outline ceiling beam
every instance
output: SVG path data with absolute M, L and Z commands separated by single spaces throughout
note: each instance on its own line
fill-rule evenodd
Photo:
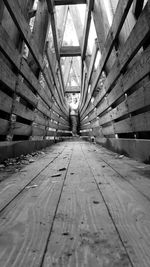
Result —
M 58 38 L 59 38 L 58 40 L 58 44 L 59 48 L 62 46 L 63 38 L 65 30 L 67 17 L 68 13 L 68 6 L 60 6 L 58 10 L 57 11 L 57 29 L 59 33 Z
M 58 42 L 59 42 L 57 27 L 56 22 L 56 16 L 55 7 L 53 1 L 54 0 L 46 0 L 47 2 L 48 10 L 50 14 L 51 24 L 52 31 L 53 35 L 54 48 L 55 48 L 56 57 L 58 64 L 58 66 L 60 73 L 61 80 L 62 90 L 64 94 L 64 83 L 63 79 L 61 66 L 60 63 L 60 50 Z
M 80 86 L 69 86 L 65 88 L 65 93 L 80 93 Z
M 86 10 L 85 21 L 83 33 L 83 37 L 82 50 L 82 59 L 84 60 L 86 56 L 87 47 L 89 34 L 91 21 L 91 13 L 93 9 L 94 1 L 95 0 L 89 0 L 88 3 Z
M 69 5 L 82 4 L 86 4 L 87 1 L 85 0 L 54 0 L 54 4 L 57 5 Z
M 70 72 L 72 64 L 72 58 L 70 59 L 69 57 L 65 59 L 64 66 L 64 82 L 65 88 L 67 85 L 67 84 L 69 77 Z
M 60 53 L 60 57 L 70 57 L 81 56 L 81 51 L 80 46 L 63 46 L 62 48 L 61 46 Z
M 139 0 L 141 1 L 137 0 L 134 0 L 133 2 L 133 6 L 132 11 L 133 9 L 133 13 L 135 16 L 137 20 L 138 18 L 139 17 L 143 7 L 144 1 L 145 0 Z
M 78 9 L 77 6 L 70 6 L 69 8 L 71 16 L 72 16 L 73 21 L 75 28 L 79 43 L 79 44 L 82 49 L 83 39 L 83 27 L 79 12 L 78 13 Z M 87 55 L 89 56 L 86 56 L 85 61 L 86 66 L 87 70 L 89 68 L 90 60 L 89 61 L 90 56 L 90 52 L 87 46 Z
M 46 0 L 47 2 L 48 10 L 50 14 L 51 24 L 53 36 L 54 45 L 56 54 L 56 57 L 59 63 L 60 57 L 59 53 L 58 40 L 58 35 L 56 25 L 56 21 L 54 9 L 54 5 L 52 0 Z

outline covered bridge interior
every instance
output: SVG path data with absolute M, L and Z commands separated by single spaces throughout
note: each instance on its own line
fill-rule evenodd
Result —
M 150 126 L 150 0 L 0 0 L 0 267 L 49 267 L 53 266 L 104 267 L 150 267 Z

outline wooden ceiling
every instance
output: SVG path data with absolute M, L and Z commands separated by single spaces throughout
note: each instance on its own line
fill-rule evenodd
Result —
M 50 0 L 46 0 L 47 2 L 48 10 L 50 14 L 51 26 L 53 38 L 54 47 L 56 55 L 56 58 L 58 62 L 59 68 L 62 69 L 62 67 L 60 63 L 60 58 L 63 57 L 76 57 L 81 56 L 81 59 L 82 65 L 81 69 L 83 69 L 84 59 L 85 61 L 87 51 L 88 39 L 90 27 L 91 19 L 91 14 L 93 7 L 94 0 L 87 1 L 85 0 L 56 0 L 54 1 Z M 70 12 L 78 40 L 79 46 L 69 45 L 64 46 L 62 45 L 65 28 L 67 27 L 66 23 L 67 17 L 67 15 L 62 18 L 58 18 L 56 14 L 56 9 L 59 5 L 62 9 L 62 13 L 63 11 L 65 15 L 65 9 L 67 10 L 66 12 L 70 11 Z M 84 26 L 82 25 L 81 20 L 78 14 L 77 6 L 75 6 L 80 4 L 85 4 L 86 8 Z M 58 29 L 57 25 L 60 25 L 60 28 Z M 68 92 L 68 90 L 66 87 L 66 91 Z M 79 92 L 79 88 L 77 91 Z M 87 61 L 84 62 L 87 63 Z M 61 34 L 61 39 L 60 37 Z M 64 90 L 65 92 L 65 87 Z

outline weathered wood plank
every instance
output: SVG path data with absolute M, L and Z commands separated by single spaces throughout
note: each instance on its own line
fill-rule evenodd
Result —
M 92 0 L 90 1 L 88 1 L 87 6 L 85 17 L 85 22 L 83 32 L 83 40 L 81 55 L 82 53 L 82 58 L 84 61 L 86 54 L 86 53 L 88 42 L 89 33 L 91 20 L 91 14 L 93 9 L 94 1 Z
M 0 135 L 6 135 L 8 131 L 9 127 L 9 121 L 8 121 L 4 119 L 0 118 Z
M 68 132 L 64 131 L 66 132 L 60 130 L 58 131 L 57 132 L 57 137 L 71 137 L 72 135 L 71 131 L 66 131 Z
M 115 133 L 113 124 L 110 124 L 104 127 L 102 127 L 102 132 L 104 136 L 110 135 L 114 135 L 114 133 Z
M 32 129 L 32 136 L 45 136 L 46 134 L 46 130 L 44 126 L 43 127 L 41 126 L 35 126 L 37 127 L 33 126 Z
M 122 245 L 117 232 L 110 217 L 102 197 L 93 178 L 92 170 L 90 168 L 81 149 L 80 145 L 75 143 L 73 152 L 61 198 L 56 215 L 53 227 L 53 232 L 52 230 L 44 259 L 43 267 L 46 267 L 54 265 L 59 266 L 79 266 L 86 265 L 87 267 L 96 266 L 94 267 L 104 266 L 106 261 L 108 266 L 112 264 L 120 266 L 122 265 L 131 266 L 127 255 Z
M 14 123 L 16 124 L 13 124 L 12 134 L 15 135 L 19 135 L 30 136 L 32 132 L 32 127 L 29 125 L 24 124 L 17 122 Z
M 46 136 L 49 136 L 56 137 L 57 133 L 57 131 L 53 131 L 47 130 L 46 132 Z
M 0 48 L 4 54 L 11 62 L 17 69 L 20 74 L 27 80 L 34 89 L 41 97 L 47 104 L 51 106 L 51 104 L 48 100 L 47 97 L 43 96 L 43 90 L 41 90 L 41 87 L 39 82 L 29 67 L 26 61 L 22 59 L 21 61 L 21 56 L 18 51 L 19 50 L 15 49 L 14 45 L 9 36 L 2 26 L 0 24 Z M 66 110 L 64 111 L 62 104 L 60 104 L 58 97 L 55 96 L 55 94 L 52 89 L 53 87 L 49 78 L 48 73 L 46 68 L 42 69 L 43 75 L 47 83 L 49 89 L 54 97 L 54 98 L 58 104 L 58 105 L 63 112 L 67 113 Z M 20 64 L 21 62 L 21 66 Z
M 81 56 L 81 50 L 80 46 L 62 46 L 60 49 L 60 56 L 63 57 L 68 57 Z
M 30 109 L 17 101 L 14 101 L 13 106 L 13 113 L 16 115 L 26 119 L 30 121 L 34 121 L 34 112 Z
M 19 79 L 17 83 L 16 89 L 16 93 L 27 101 L 27 102 L 31 104 L 35 107 L 37 106 L 38 100 L 37 96 L 32 92 L 30 88 L 28 88 L 28 87 L 23 81 Z
M 140 56 L 132 66 L 124 75 L 124 76 L 119 79 L 118 84 L 115 86 L 107 97 L 108 101 L 108 103 L 112 104 L 114 100 L 114 102 L 122 94 L 126 92 L 133 86 L 141 80 L 147 75 L 150 73 L 150 67 L 149 61 L 150 47 L 148 47 Z M 101 104 L 97 111 L 98 115 L 102 112 L 107 108 L 110 106 L 108 105 L 105 106 L 107 107 L 103 107 L 102 104 Z M 89 112 L 89 110 L 85 112 L 86 113 L 82 116 L 82 120 Z M 93 101 L 95 102 L 97 100 Z M 95 103 L 93 103 L 94 106 Z M 109 97 L 110 94 L 110 99 Z M 92 105 L 91 108 L 92 110 Z
M 143 196 L 139 190 L 135 189 L 134 185 L 138 183 L 138 178 L 136 183 L 136 178 L 138 175 L 138 171 L 132 167 L 131 162 L 127 164 L 122 163 L 115 159 L 115 155 L 108 153 L 106 149 L 99 150 L 95 149 L 95 146 L 89 147 L 90 150 L 94 149 L 98 151 L 97 156 L 95 156 L 93 152 L 89 153 L 87 148 L 82 146 L 84 152 L 89 165 L 90 165 L 93 174 L 97 182 L 99 189 L 102 194 L 106 204 L 111 217 L 113 220 L 120 237 L 132 264 L 132 266 L 139 266 L 149 267 L 150 249 L 147 245 L 149 239 L 150 229 L 149 224 L 150 226 L 149 205 L 149 200 Z M 143 175 L 141 180 L 141 184 L 145 182 L 146 184 L 150 186 L 149 181 Z M 130 170 L 128 172 L 128 165 Z M 95 162 L 93 159 L 94 156 Z M 133 172 L 131 172 L 131 168 Z
M 124 115 L 128 114 L 129 110 L 128 112 L 128 106 L 126 100 L 124 101 L 118 105 L 117 106 L 116 108 L 112 109 L 111 114 L 113 120 L 117 119 L 123 116 Z
M 21 56 L 18 52 L 18 51 L 15 47 L 13 42 L 10 38 L 6 31 L 5 30 L 2 26 L 1 24 L 0 26 L 0 48 L 4 54 L 12 63 L 16 65 L 17 68 L 21 67 L 20 66 Z
M 143 108 L 149 105 L 150 105 L 150 92 L 149 87 L 150 89 L 150 83 L 148 82 L 147 84 L 140 88 L 132 94 L 130 96 L 129 95 L 127 99 L 127 103 L 129 111 L 130 112 L 132 112 L 141 108 Z
M 120 97 L 124 94 L 122 81 L 123 77 L 122 75 L 121 75 L 117 82 L 117 83 L 114 87 L 110 92 L 107 97 L 108 103 L 110 107 L 113 103 L 116 103 L 114 102 L 120 98 L 118 97 Z
M 129 89 L 135 84 L 145 77 L 147 75 L 150 73 L 150 45 L 141 55 L 140 57 L 133 65 L 125 74 L 123 78 L 123 84 L 124 92 L 125 92 Z
M 123 77 L 121 77 L 116 85 L 108 95 L 107 98 L 109 105 L 106 105 L 106 107 L 103 107 L 101 103 L 100 107 L 97 112 L 98 115 L 102 112 L 107 108 L 124 93 L 128 91 L 130 88 L 141 80 L 147 75 L 150 73 L 150 67 L 149 61 L 150 47 L 148 47 L 140 56 L 137 60 L 127 72 L 125 73 Z M 84 115 L 84 116 L 88 114 L 87 110 L 86 112 Z M 129 106 L 130 104 L 130 99 L 129 101 Z M 139 93 L 135 93 L 135 95 L 137 94 Z M 146 98 L 149 99 L 149 98 L 150 97 Z
M 33 39 L 32 36 L 32 34 L 29 26 L 25 18 L 22 14 L 21 9 L 17 1 L 13 2 L 13 4 L 11 0 L 4 0 L 4 4 L 5 4 L 17 27 L 25 41 L 38 65 L 39 65 L 42 70 L 43 68 L 43 60 L 41 55 L 40 54 L 36 44 Z
M 138 1 L 140 0 L 134 0 L 133 4 L 132 11 L 136 18 L 138 18 L 140 14 L 142 11 L 143 6 L 144 2 L 144 0 Z
M 7 63 L 3 62 L 5 61 L 0 58 L 0 81 L 8 87 L 13 91 L 15 90 L 16 82 L 16 76 L 6 64 Z
M 82 4 L 86 4 L 86 0 L 54 0 L 54 4 L 57 5 L 69 5 Z
M 64 125 L 63 125 L 59 123 L 58 128 L 60 130 L 66 130 L 66 131 L 70 130 L 70 126 Z
M 115 41 L 119 34 L 122 26 L 124 22 L 129 10 L 132 3 L 132 1 L 122 0 L 124 1 L 119 1 L 114 18 L 106 40 L 104 49 L 102 52 L 102 58 L 101 58 L 99 66 L 96 72 L 96 76 L 91 88 L 91 94 L 93 93 L 97 85 L 100 78 L 102 72 L 105 66 L 111 52 Z M 86 100 L 86 105 L 87 107 L 88 103 Z
M 147 39 L 150 34 L 149 23 L 150 6 L 149 2 L 148 2 L 144 9 L 135 26 L 132 31 L 123 48 L 120 53 L 119 57 L 116 61 L 112 69 L 112 70 L 109 74 L 104 85 L 105 89 L 105 91 L 106 93 L 119 76 L 122 70 L 126 67 L 129 62 L 135 55 L 139 49 L 145 41 L 146 37 Z M 141 64 L 137 63 L 139 66 L 140 68 L 140 65 Z M 138 76 L 139 75 L 135 76 L 138 77 Z M 134 80 L 133 83 L 134 85 Z
M 44 115 L 45 115 L 50 118 L 51 110 L 52 109 L 49 109 L 47 105 L 45 105 L 43 101 L 42 101 L 40 98 L 38 102 L 37 109 Z
M 68 86 L 66 87 L 65 88 L 65 93 L 80 93 L 80 86 Z
M 92 131 L 87 131 L 89 130 L 85 131 L 81 131 L 80 133 L 80 136 L 85 137 L 87 137 L 88 135 L 88 137 L 94 134 L 92 134 Z
M 40 112 L 36 110 L 34 114 L 34 122 L 41 125 L 48 126 L 49 124 L 47 117 L 46 117 Z
M 110 151 L 106 149 L 101 147 L 101 149 L 97 151 L 99 156 L 100 157 L 106 162 L 108 162 L 110 167 L 112 168 L 123 177 L 125 181 L 127 181 L 139 192 L 148 199 L 149 199 L 150 182 L 149 179 L 149 165 L 146 165 L 135 160 L 124 156 L 123 158 L 119 158 L 119 153 L 117 156 L 116 153 L 110 152 Z
M 87 130 L 88 128 L 88 130 L 92 128 L 91 125 L 91 123 L 88 123 L 80 126 L 80 130 Z
M 89 67 L 88 72 L 85 77 L 84 84 L 85 82 L 85 86 L 83 83 L 83 86 L 84 90 L 83 88 L 81 98 L 82 104 L 81 102 L 80 112 L 82 112 L 82 108 L 83 109 L 86 98 L 86 96 L 88 89 L 89 85 L 92 75 L 94 67 L 94 62 L 95 64 L 96 57 L 98 50 L 98 44 L 96 39 L 94 46 L 93 47 L 92 54 Z
M 6 94 L 4 92 L 0 91 L 0 110 L 7 112 L 7 113 L 11 113 L 13 99 Z
M 22 59 L 22 63 L 21 60 L 21 56 L 18 51 L 19 50 L 15 49 L 13 42 L 10 39 L 7 33 L 3 28 L 4 27 L 0 26 L 0 48 L 1 48 L 3 52 L 10 61 L 16 67 L 18 71 L 26 80 L 43 99 L 47 102 L 47 98 L 43 96 L 43 95 L 41 92 L 41 87 L 39 83 L 34 74 L 33 74 L 26 61 Z M 11 70 L 9 71 L 8 75 L 8 79 L 7 83 L 9 82 L 9 78 L 12 74 L 12 78 L 15 78 Z M 13 84 L 13 88 L 12 86 L 10 86 L 14 89 L 15 84 L 14 83 L 15 79 L 13 81 L 12 79 Z M 20 63 L 21 61 L 21 65 L 20 67 Z
M 103 115 L 100 117 L 99 116 L 99 121 L 100 125 L 106 124 L 107 123 L 111 121 L 112 119 L 111 115 L 111 111 L 109 111 Z
M 133 132 L 133 130 L 132 123 L 130 118 L 126 118 L 128 119 L 125 119 L 115 123 L 114 124 L 115 133 L 124 133 Z
M 3 183 L 3 187 L 0 191 L 1 199 L 1 204 L 8 203 L 8 205 L 3 211 L 3 219 L 8 221 L 5 224 L 3 220 L 0 222 L 1 226 L 1 250 L 0 265 L 7 266 L 5 264 L 17 266 L 21 264 L 24 266 L 40 266 L 45 249 L 46 249 L 47 241 L 53 222 L 59 201 L 64 183 L 66 171 L 65 172 L 61 172 L 61 177 L 56 178 L 50 177 L 55 174 L 57 169 L 64 167 L 67 171 L 69 161 L 72 151 L 71 147 L 67 149 L 63 154 L 59 156 L 62 152 L 62 146 L 53 153 L 46 156 L 44 160 L 39 161 L 39 164 L 32 163 L 33 166 L 25 168 L 23 172 L 13 177 L 9 181 Z M 9 242 L 2 242 L 10 236 Z M 37 187 L 33 188 L 31 187 L 37 183 Z M 53 162 L 57 157 L 57 164 Z M 11 215 L 13 211 L 13 223 Z M 7 202 L 11 199 L 12 203 Z M 24 187 L 24 193 L 21 192 Z M 7 264 L 6 262 L 6 256 L 7 258 Z M 10 191 L 8 192 L 8 187 Z
M 143 112 L 145 113 L 141 114 L 131 117 L 131 120 L 134 133 L 135 132 L 137 132 L 150 131 L 150 112 Z

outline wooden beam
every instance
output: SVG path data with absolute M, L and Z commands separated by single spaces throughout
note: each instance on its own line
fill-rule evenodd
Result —
M 80 62 L 77 57 L 74 57 L 73 60 L 72 68 L 73 68 L 75 74 L 78 81 L 78 84 L 81 84 L 81 66 Z
M 63 38 L 66 25 L 66 23 L 68 12 L 68 6 L 61 6 L 57 11 L 57 30 L 59 31 L 58 40 L 58 44 L 59 48 L 62 46 Z
M 134 0 L 133 4 L 133 8 L 132 11 L 134 15 L 136 18 L 136 20 L 139 16 L 142 10 L 144 2 L 144 0 Z
M 54 46 L 56 54 L 56 57 L 59 62 L 60 59 L 59 51 L 58 42 L 58 35 L 56 25 L 56 19 L 55 15 L 56 17 L 53 1 L 51 0 L 46 0 L 47 2 L 48 10 L 50 14 L 51 22 L 52 31 L 53 35 Z
M 94 81 L 91 87 L 91 95 L 92 95 L 95 89 L 98 84 L 100 77 L 107 63 L 109 57 L 113 48 L 115 42 L 118 37 L 123 24 L 125 20 L 129 10 L 133 1 L 134 0 L 121 0 L 123 1 L 119 1 L 117 8 L 112 25 L 109 31 L 105 44 L 100 62 L 98 69 L 97 69 Z M 86 102 L 85 106 L 84 107 L 84 111 L 81 112 L 84 113 L 91 99 L 91 97 L 89 97 Z
M 83 40 L 83 26 L 81 20 L 80 15 L 76 6 L 70 6 L 69 9 L 70 13 L 72 17 L 75 28 L 79 43 L 80 47 L 81 48 L 82 48 Z M 85 62 L 87 70 L 88 70 L 90 62 L 89 58 L 90 52 L 87 46 L 87 55 L 89 55 L 85 58 Z
M 110 29 L 108 18 L 106 13 L 106 9 L 104 3 L 104 1 L 99 0 L 95 0 L 94 4 L 93 13 L 93 18 L 96 32 L 98 41 L 98 43 L 100 51 L 102 51 L 104 48 L 104 46 L 108 32 L 109 32 L 109 27 Z
M 66 87 L 68 80 L 70 72 L 70 71 L 72 64 L 72 58 L 70 59 L 69 57 L 65 59 L 64 66 L 64 75 L 63 73 L 64 77 L 64 81 L 65 87 Z
M 54 45 L 56 56 L 56 58 L 58 62 L 58 66 L 60 71 L 61 77 L 61 84 L 63 88 L 62 87 L 62 92 L 64 92 L 64 82 L 63 80 L 61 67 L 60 62 L 60 52 L 59 41 L 57 28 L 56 21 L 56 16 L 55 7 L 52 0 L 46 0 L 47 2 L 48 10 L 50 14 L 51 20 L 51 24 L 53 36 Z
M 37 45 L 40 53 L 41 53 L 42 56 L 44 52 L 44 50 L 46 38 L 47 33 L 49 29 L 48 24 L 49 26 L 49 14 L 47 9 L 47 5 L 45 1 L 39 1 L 38 3 L 35 20 L 32 35 L 32 39 L 33 37 L 34 41 Z
M 89 0 L 91 1 L 88 1 L 87 9 L 86 10 L 85 21 L 83 35 L 82 53 L 82 59 L 85 60 L 85 59 L 87 48 L 89 33 L 91 21 L 91 13 L 93 8 L 94 2 L 94 0 Z
M 81 51 L 80 46 L 63 46 L 62 48 L 61 46 L 60 52 L 60 56 L 63 57 L 70 57 L 81 56 Z
M 57 5 L 71 5 L 82 4 L 86 4 L 87 1 L 85 0 L 54 0 L 54 4 Z
M 4 5 L 3 1 L 0 1 L 0 23 L 3 17 Z
M 66 106 L 64 104 L 64 93 L 62 91 L 62 84 L 59 83 L 62 81 L 59 81 L 57 76 L 56 75 L 56 71 L 55 73 L 56 68 L 55 67 L 57 66 L 53 65 L 53 63 L 57 63 L 52 61 L 51 52 L 50 48 L 48 43 L 47 42 L 46 49 L 46 53 L 49 65 L 50 70 L 52 77 L 52 82 L 55 86 L 61 102 L 64 105 L 62 106 Z M 55 61 L 55 58 L 54 59 Z
M 81 114 L 81 118 L 86 117 L 90 113 L 91 113 L 94 108 L 99 105 L 98 115 L 106 110 L 110 106 L 120 97 L 136 84 L 150 73 L 149 62 L 149 58 L 150 48 L 148 47 L 135 62 L 132 67 L 129 68 L 123 76 L 121 74 L 122 70 L 127 67 L 127 65 L 140 48 L 147 37 L 150 36 L 149 20 L 150 8 L 150 3 L 148 2 L 143 11 L 128 39 L 122 50 L 118 59 L 119 61 L 119 66 L 117 60 L 114 65 L 104 84 L 103 89 L 100 94 L 94 99 L 93 108 L 91 104 L 88 108 L 87 108 L 83 116 Z M 107 95 L 108 105 L 103 107 L 102 103 L 104 98 L 109 91 L 110 87 L 115 83 L 117 84 L 112 88 L 111 92 Z M 141 32 L 141 26 L 143 30 Z M 116 68 L 118 64 L 119 68 Z
M 12 64 L 16 67 L 19 72 L 25 79 L 44 101 L 47 105 L 51 107 L 51 102 L 47 96 L 47 94 L 49 94 L 51 93 L 54 97 L 59 106 L 63 111 L 66 115 L 67 112 L 64 112 L 62 105 L 61 103 L 60 105 L 59 99 L 60 98 L 56 97 L 53 86 L 48 75 L 48 69 L 46 68 L 43 70 L 42 71 L 49 89 L 46 95 L 45 89 L 41 90 L 41 87 L 39 82 L 29 67 L 26 61 L 27 60 L 22 60 L 21 68 L 20 65 L 20 59 L 21 55 L 19 53 L 17 49 L 15 49 L 13 42 L 12 42 L 7 33 L 3 28 L 4 27 L 0 26 L 0 49 Z
M 95 45 L 94 43 L 92 54 L 90 63 L 88 71 L 87 76 L 85 87 L 83 91 L 82 92 L 81 99 L 80 112 L 84 106 L 84 104 L 86 100 L 86 96 L 90 82 L 92 75 L 94 67 L 95 60 L 97 55 L 98 49 L 98 44 L 96 39 L 95 41 Z
M 37 45 L 34 41 L 32 37 L 32 34 L 29 26 L 25 18 L 17 1 L 12 2 L 11 0 L 4 0 L 4 4 L 5 4 L 10 14 L 18 29 L 22 37 L 26 43 L 35 60 L 41 69 L 43 69 L 43 59 L 39 52 Z
M 66 87 L 65 89 L 65 93 L 80 93 L 80 87 L 78 86 L 69 86 L 71 87 Z

